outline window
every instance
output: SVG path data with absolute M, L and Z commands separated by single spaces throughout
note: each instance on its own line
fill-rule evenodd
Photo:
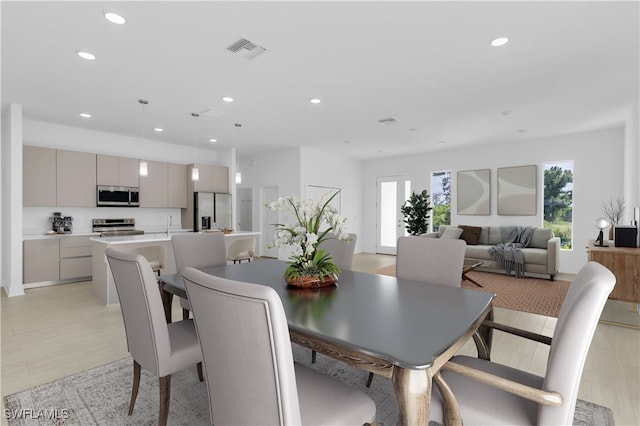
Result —
M 431 173 L 431 188 L 432 218 L 431 225 L 433 231 L 437 231 L 440 225 L 449 225 L 451 221 L 451 171 L 440 171 Z
M 544 168 L 544 228 L 552 228 L 554 236 L 560 237 L 561 241 L 561 249 L 566 250 L 572 250 L 572 226 L 573 204 L 573 161 L 557 162 L 545 163 Z

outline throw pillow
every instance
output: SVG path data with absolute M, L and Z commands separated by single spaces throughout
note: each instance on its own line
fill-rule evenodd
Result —
M 463 231 L 462 229 L 455 227 L 447 227 L 444 232 L 440 238 L 447 239 L 459 239 Z
M 482 228 L 477 226 L 473 226 L 459 225 L 462 230 L 461 239 L 465 240 L 468 245 L 478 245 L 481 232 Z

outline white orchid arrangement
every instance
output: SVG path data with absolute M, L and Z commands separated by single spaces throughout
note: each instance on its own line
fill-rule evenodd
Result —
M 289 258 L 289 266 L 285 272 L 285 278 L 294 279 L 306 276 L 312 276 L 325 277 L 340 273 L 339 267 L 333 263 L 331 255 L 318 248 L 319 244 L 330 237 L 330 231 L 338 240 L 348 240 L 348 235 L 345 231 L 346 218 L 341 217 L 336 210 L 330 203 L 341 191 L 337 191 L 326 202 L 309 200 L 303 202 L 294 196 L 284 196 L 265 206 L 273 211 L 289 211 L 294 214 L 297 222 L 293 225 L 275 224 L 276 230 L 273 242 L 270 247 L 289 247 L 293 250 Z M 324 225 L 325 229 L 319 229 Z

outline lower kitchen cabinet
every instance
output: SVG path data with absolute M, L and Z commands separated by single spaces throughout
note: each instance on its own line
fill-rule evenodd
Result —
M 24 284 L 31 283 L 49 281 L 56 281 L 60 279 L 59 274 L 59 239 L 55 238 L 50 239 L 30 240 L 23 242 L 23 280 Z
M 57 283 L 79 281 L 90 279 L 92 274 L 92 255 L 90 237 L 85 236 L 57 238 L 53 236 L 49 238 L 23 241 L 23 283 L 27 284 L 44 282 L 51 283 Z

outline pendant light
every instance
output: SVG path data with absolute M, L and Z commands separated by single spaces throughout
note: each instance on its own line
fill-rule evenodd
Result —
M 145 137 L 145 107 L 148 103 L 148 101 L 143 99 L 137 100 L 142 106 L 142 138 L 144 143 Z M 148 165 L 147 160 L 141 159 L 139 163 L 139 175 L 144 177 L 148 176 Z
M 239 150 L 240 149 L 236 148 L 236 166 L 237 170 L 235 174 L 235 183 L 237 184 L 241 184 L 242 182 L 242 176 L 240 170 L 239 164 L 240 160 L 239 155 Z M 241 123 L 235 123 L 234 125 L 236 129 L 236 134 L 238 141 L 239 139 L 239 132 L 242 125 Z
M 192 181 L 199 181 L 199 171 L 196 164 L 196 120 L 199 116 L 199 114 L 197 113 L 191 113 L 191 114 L 194 119 L 193 127 L 194 145 L 194 162 L 192 170 Z

